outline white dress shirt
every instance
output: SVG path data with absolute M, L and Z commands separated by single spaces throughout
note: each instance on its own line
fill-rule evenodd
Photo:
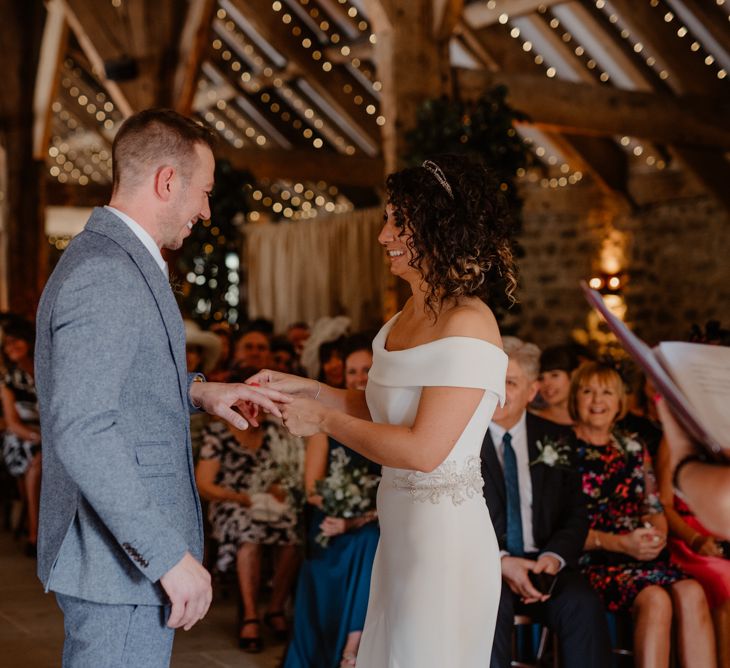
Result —
M 524 554 L 539 552 L 534 540 L 532 503 L 533 503 L 526 421 L 526 412 L 524 412 L 518 422 L 510 429 L 506 430 L 494 422 L 490 423 L 489 430 L 500 465 L 504 467 L 504 450 L 502 441 L 507 430 L 512 437 L 511 444 L 514 450 L 516 458 L 520 499 L 520 511 L 522 523 Z M 557 558 L 562 568 L 565 564 L 564 558 L 552 552 L 542 552 Z M 509 555 L 507 551 L 502 551 L 501 556 Z
M 160 249 L 155 241 L 148 232 L 128 215 L 113 207 L 106 205 L 105 208 L 113 213 L 125 223 L 150 253 L 164 275 L 169 279 L 169 271 L 168 266 L 161 253 Z

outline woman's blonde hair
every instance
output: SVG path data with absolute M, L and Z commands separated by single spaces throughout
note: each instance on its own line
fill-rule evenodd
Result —
M 568 409 L 570 416 L 575 423 L 580 422 L 577 407 L 577 397 L 579 388 L 595 378 L 600 384 L 615 388 L 619 402 L 619 410 L 614 419 L 614 423 L 622 419 L 626 414 L 628 407 L 628 399 L 625 385 L 619 373 L 611 367 L 601 362 L 585 362 L 572 373 L 568 402 Z

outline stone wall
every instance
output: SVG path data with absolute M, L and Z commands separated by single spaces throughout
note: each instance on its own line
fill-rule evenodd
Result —
M 505 322 L 505 329 L 514 328 L 516 334 L 544 346 L 583 336 L 596 325 L 589 322 L 589 309 L 578 287 L 578 282 L 598 273 L 607 258 L 619 264 L 627 279 L 622 292 L 626 305 L 626 320 L 638 334 L 651 343 L 661 340 L 684 338 L 693 322 L 705 323 L 709 319 L 719 319 L 730 327 L 730 218 L 720 204 L 704 195 L 643 206 L 633 212 L 622 212 L 614 201 L 589 183 L 554 190 L 531 187 L 526 190 L 521 242 L 525 254 L 520 260 L 521 284 L 519 294 L 521 312 Z

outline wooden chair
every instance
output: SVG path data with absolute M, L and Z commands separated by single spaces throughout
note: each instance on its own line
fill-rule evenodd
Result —
M 552 664 L 553 668 L 559 668 L 558 646 L 555 637 L 547 626 L 541 624 L 528 615 L 522 614 L 517 614 L 514 618 L 514 626 L 512 640 L 512 654 L 513 658 L 510 664 L 512 668 L 540 668 L 547 665 L 545 662 L 549 643 L 552 643 Z M 536 631 L 538 635 L 537 648 L 534 662 L 528 663 L 517 659 L 524 654 L 523 648 L 519 647 L 518 637 L 520 628 L 524 631 Z M 534 641 L 529 644 L 534 647 Z

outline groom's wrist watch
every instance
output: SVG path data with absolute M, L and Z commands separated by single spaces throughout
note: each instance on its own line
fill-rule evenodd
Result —
M 193 378 L 190 386 L 191 390 L 194 383 L 202 383 L 206 382 L 205 377 L 201 374 L 196 374 Z M 202 406 L 196 404 L 190 395 L 190 402 L 193 407 L 198 410 L 202 408 Z

